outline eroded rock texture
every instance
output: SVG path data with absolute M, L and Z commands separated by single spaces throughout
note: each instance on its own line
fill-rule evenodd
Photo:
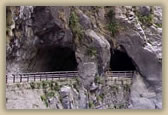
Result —
M 78 7 L 38 6 L 20 6 L 16 7 L 7 7 L 7 73 L 31 72 L 44 71 L 72 71 L 76 70 L 79 71 L 80 79 L 80 89 L 79 94 L 82 98 L 78 107 L 71 105 L 67 106 L 73 95 L 64 100 L 63 101 L 63 108 L 86 108 L 85 97 L 86 99 L 85 90 L 90 91 L 94 83 L 95 77 L 105 77 L 104 73 L 110 66 L 110 59 L 113 58 L 112 53 L 116 50 L 123 52 L 131 59 L 137 73 L 134 75 L 129 105 L 128 108 L 135 109 L 149 109 L 162 108 L 162 61 L 161 63 L 162 55 L 162 8 L 158 6 L 111 6 L 106 7 L 86 6 Z M 69 94 L 70 93 L 70 89 L 65 88 Z M 56 98 L 53 100 L 57 101 L 59 99 Z M 112 66 L 110 70 L 114 70 Z M 61 92 L 65 92 L 63 88 Z

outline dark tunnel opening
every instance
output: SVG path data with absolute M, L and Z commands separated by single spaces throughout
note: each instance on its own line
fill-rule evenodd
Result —
M 34 68 L 35 71 L 47 72 L 52 71 L 50 72 L 55 71 L 76 71 L 77 69 L 77 64 L 76 60 L 75 53 L 71 48 L 65 47 L 46 47 L 48 48 L 44 47 L 46 48 L 40 48 L 37 59 L 36 60 L 36 66 L 34 67 L 38 67 L 38 69 Z
M 111 49 L 111 55 L 110 66 L 110 70 L 115 71 L 134 71 L 136 69 L 134 64 L 133 63 L 132 59 L 127 55 L 128 54 L 124 52 L 119 50 L 114 50 L 112 51 Z

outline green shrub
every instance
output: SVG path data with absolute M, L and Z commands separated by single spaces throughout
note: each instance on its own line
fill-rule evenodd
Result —
M 86 53 L 88 54 L 86 55 L 92 56 L 96 56 L 97 54 L 97 52 L 96 48 L 88 48 Z
M 37 87 L 36 85 L 37 89 L 39 89 L 41 88 L 41 83 L 36 83 Z
M 153 14 L 151 10 L 151 13 L 148 15 L 144 15 L 140 14 L 137 10 L 135 13 L 141 23 L 147 26 L 150 26 L 154 23 L 153 18 Z
M 46 107 L 48 107 L 48 101 L 46 96 L 44 95 L 42 96 L 40 96 L 42 101 L 45 103 Z
M 99 84 L 101 80 L 100 81 L 100 76 L 96 76 L 94 81 L 96 81 L 94 82 Z
M 103 99 L 105 95 L 106 94 L 102 93 L 99 95 L 101 99 Z
M 73 85 L 73 89 L 74 87 L 79 93 L 80 81 L 78 76 L 75 80 L 77 81 L 71 85 Z
M 118 86 L 114 85 L 110 86 L 112 91 L 116 93 L 120 90 L 119 89 Z
M 49 92 L 45 95 L 48 97 L 54 97 L 55 96 L 55 92 L 51 91 L 52 92 Z
M 51 81 L 48 83 L 51 90 L 54 90 L 54 81 Z
M 93 102 L 91 100 L 89 103 L 89 108 L 94 108 L 95 107 Z
M 112 37 L 113 36 L 117 35 L 115 34 L 119 32 L 119 24 L 115 18 L 115 12 L 112 10 L 110 10 L 107 15 L 109 21 L 108 28 L 111 33 Z
M 96 97 L 98 101 L 99 101 L 103 100 L 102 96 L 101 98 L 100 95 L 99 95 Z
M 73 88 L 77 89 L 77 83 L 74 83 L 73 86 Z
M 127 91 L 128 93 L 130 91 L 130 87 L 132 87 L 128 84 L 124 84 L 123 86 L 123 90 Z
M 45 101 L 46 100 L 46 96 L 44 95 L 42 96 L 40 96 L 42 101 Z
M 110 20 L 113 19 L 111 20 L 115 19 L 114 15 L 115 17 L 115 13 L 114 10 L 111 9 L 108 13 L 107 15 Z
M 42 81 L 42 85 L 43 89 L 46 89 L 48 84 L 48 82 L 46 81 Z
M 74 12 L 71 12 L 71 15 L 69 21 L 69 25 L 71 29 L 73 34 L 75 35 L 75 40 L 76 38 L 77 42 L 81 42 L 81 38 L 82 39 L 84 35 L 83 36 L 83 31 L 79 22 L 79 19 L 76 13 L 77 12 L 72 11 Z
M 160 28 L 162 27 L 162 24 L 156 23 L 155 25 Z
M 32 89 L 35 89 L 35 84 L 36 83 L 32 82 L 31 81 L 30 86 Z
M 108 28 L 111 33 L 112 37 L 113 36 L 117 35 L 115 34 L 119 32 L 119 27 L 118 23 L 117 23 L 114 21 L 113 21 L 109 23 Z
M 55 82 L 55 83 L 54 87 L 53 87 L 55 91 L 59 91 L 60 89 L 60 85 L 59 87 L 58 83 Z

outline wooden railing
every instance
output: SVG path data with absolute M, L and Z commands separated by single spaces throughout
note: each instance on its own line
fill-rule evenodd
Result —
M 80 75 L 78 73 L 77 71 L 57 71 L 55 72 L 40 72 L 28 73 L 24 73 L 8 74 L 6 76 L 6 83 L 10 83 L 27 82 L 35 81 L 50 80 L 56 80 L 63 79 L 74 78 Z M 133 75 L 133 71 L 108 71 L 105 73 L 107 76 L 108 77 L 124 77 L 131 78 Z

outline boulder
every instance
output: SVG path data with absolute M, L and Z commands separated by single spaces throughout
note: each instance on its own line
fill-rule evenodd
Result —
M 60 97 L 62 105 L 64 109 L 78 109 L 78 104 L 77 103 L 78 99 L 77 95 L 70 86 L 66 86 L 66 85 L 62 87 L 61 86 L 60 93 Z

